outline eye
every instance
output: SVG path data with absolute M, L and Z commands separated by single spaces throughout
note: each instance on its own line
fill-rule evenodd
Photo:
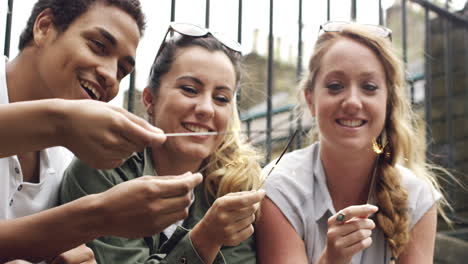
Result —
M 106 45 L 101 42 L 97 40 L 93 39 L 91 41 L 92 45 L 92 49 L 97 53 L 100 54 L 104 54 L 106 50 Z
M 344 87 L 341 83 L 335 82 L 331 83 L 330 83 L 326 85 L 327 90 L 328 89 L 332 92 L 338 92 L 340 90 L 344 88 Z
M 229 97 L 222 95 L 218 95 L 214 97 L 215 100 L 221 104 L 225 105 L 226 104 L 230 103 L 231 99 Z
M 370 83 L 367 83 L 363 85 L 362 88 L 368 91 L 374 91 L 378 89 L 378 86 L 374 84 Z
M 194 87 L 186 85 L 182 85 L 181 87 L 180 85 L 180 89 L 182 89 L 184 93 L 191 95 L 195 95 L 199 93 L 198 92 Z

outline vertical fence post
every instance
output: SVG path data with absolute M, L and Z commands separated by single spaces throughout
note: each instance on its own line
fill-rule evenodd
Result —
M 356 21 L 357 13 L 357 11 L 356 0 L 351 0 L 351 19 L 352 21 Z
M 237 39 L 238 43 L 242 43 L 242 4 L 242 0 L 239 0 L 238 5 L 238 24 L 237 35 Z M 240 103 L 241 99 L 241 94 L 242 90 L 240 89 L 237 90 L 236 99 L 238 104 Z M 238 109 L 239 111 L 242 109 Z
M 175 16 L 176 4 L 176 0 L 171 0 L 171 16 L 170 20 L 171 22 L 175 21 Z
M 382 0 L 379 0 L 378 8 L 379 16 L 379 25 L 384 25 L 384 20 L 382 4 Z
M 251 140 L 251 124 L 252 118 L 251 120 L 250 118 L 246 120 L 247 130 L 247 136 L 249 143 Z
M 408 77 L 406 73 L 407 66 L 408 62 L 407 53 L 407 8 L 406 3 L 407 5 L 407 0 L 401 0 L 402 11 L 402 15 L 401 19 L 402 19 L 401 23 L 402 29 L 402 47 L 403 59 L 405 71 L 405 80 Z M 411 104 L 414 104 L 414 86 L 410 85 L 410 96 Z
M 136 73 L 135 69 L 130 75 L 129 87 L 128 91 L 128 95 L 127 110 L 132 113 L 134 113 L 134 102 L 135 84 L 135 71 Z
M 432 85 L 432 50 L 431 39 L 432 33 L 429 9 L 425 7 L 425 61 L 425 74 L 424 72 L 425 80 L 425 108 L 426 130 L 426 142 L 427 146 L 426 157 L 431 159 L 432 147 Z
M 453 46 L 452 48 L 451 30 L 452 32 L 451 22 L 447 18 L 444 22 L 445 31 L 444 29 L 444 65 L 445 75 L 446 99 L 446 117 L 448 152 L 448 168 L 452 169 L 454 168 L 453 151 L 454 153 L 453 124 L 453 108 L 452 104 L 453 98 L 453 88 L 452 59 L 453 51 L 452 53 Z
M 271 136 L 272 128 L 272 105 L 273 83 L 273 40 L 274 42 L 273 35 L 273 0 L 270 0 L 269 24 L 268 48 L 268 56 L 267 91 L 267 118 L 266 145 L 267 151 L 266 156 L 266 160 L 267 164 L 271 159 L 272 145 L 272 134 Z
M 294 108 L 292 108 L 291 110 L 290 108 L 289 115 L 289 137 L 293 137 L 292 136 L 294 132 L 293 126 L 294 116 Z M 293 150 L 294 146 L 293 145 L 295 144 L 290 144 L 289 149 L 289 151 Z
M 303 27 L 302 14 L 302 0 L 299 0 L 299 11 L 298 32 L 298 51 L 297 66 L 297 70 L 296 75 L 297 81 L 300 81 L 302 72 L 303 70 L 303 60 L 302 31 Z M 302 121 L 300 116 L 298 114 L 297 119 L 297 130 L 299 131 L 297 135 L 296 142 L 296 146 L 298 149 L 301 148 L 302 142 Z M 292 132 L 290 132 L 290 136 L 292 136 Z M 290 110 L 294 112 L 294 109 Z
M 206 4 L 205 19 L 205 27 L 208 28 L 209 28 L 210 22 L 210 0 L 206 0 Z
M 11 29 L 13 10 L 13 0 L 8 0 L 7 18 L 6 23 L 5 39 L 4 48 L 4 55 L 7 57 L 9 57 L 10 46 L 11 38 Z

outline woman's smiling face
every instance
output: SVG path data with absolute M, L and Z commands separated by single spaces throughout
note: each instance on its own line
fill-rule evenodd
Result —
M 374 52 L 366 46 L 354 40 L 347 38 L 341 38 L 334 43 L 324 55 L 312 91 L 306 89 L 305 96 L 311 112 L 317 119 L 322 147 L 333 147 L 337 149 L 351 149 L 356 150 L 371 149 L 371 141 L 381 133 L 385 122 L 388 93 L 385 71 L 381 62 Z
M 196 46 L 180 48 L 176 53 L 169 71 L 161 79 L 161 83 L 153 100 L 151 107 L 153 125 L 168 133 L 183 132 L 203 132 L 214 131 L 223 132 L 227 130 L 231 117 L 236 84 L 236 76 L 234 66 L 227 56 L 221 51 L 209 51 L 204 48 Z M 206 158 L 218 148 L 222 141 L 223 135 L 210 136 L 169 137 L 162 147 L 168 155 L 193 159 L 201 161 Z M 145 90 L 148 96 L 149 91 Z

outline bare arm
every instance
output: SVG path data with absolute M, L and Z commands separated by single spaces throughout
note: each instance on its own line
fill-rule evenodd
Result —
M 435 204 L 431 209 L 428 210 L 425 214 L 416 224 L 411 231 L 410 240 L 405 251 L 403 252 L 398 261 L 398 264 L 422 264 L 433 263 L 435 241 L 437 221 L 437 212 Z
M 33 215 L 10 220 L 0 221 L 0 262 L 15 259 L 26 259 L 30 261 L 37 262 L 46 259 L 50 259 L 71 248 L 73 248 L 84 242 L 92 239 L 98 235 L 97 229 L 101 224 L 98 219 L 97 204 L 95 200 L 95 196 L 89 196 L 69 204 L 44 211 Z
M 79 158 L 94 168 L 107 169 L 116 167 L 122 164 L 123 160 L 136 151 L 140 151 L 146 146 L 152 144 L 157 145 L 165 142 L 165 137 L 160 129 L 154 127 L 142 119 L 121 108 L 109 105 L 105 103 L 89 100 L 76 100 L 48 99 L 42 100 L 13 103 L 6 105 L 0 105 L 0 122 L 4 129 L 0 129 L 0 157 L 5 157 L 21 153 L 40 150 L 48 147 L 61 145 L 68 148 Z
M 45 100 L 15 103 L 4 105 L 0 105 L 0 124 L 2 124 L 2 129 L 0 129 L 0 157 L 6 157 L 21 153 L 40 150 L 49 147 L 59 145 L 60 139 L 54 135 L 58 134 L 59 123 L 61 119 L 57 106 L 58 100 Z
M 271 264 L 278 263 L 295 263 L 299 264 L 308 262 L 304 243 L 297 233 L 276 205 L 270 200 L 270 199 L 266 198 L 262 201 L 261 210 L 261 215 L 259 220 L 255 226 L 256 234 L 257 255 L 259 263 L 267 263 Z
M 45 259 L 50 259 L 72 248 L 101 236 L 142 237 L 149 234 L 159 233 L 171 224 L 187 216 L 192 189 L 202 181 L 202 176 L 198 174 L 187 173 L 176 177 L 167 176 L 151 177 L 142 177 L 119 184 L 104 192 L 86 196 L 66 204 L 33 215 L 5 221 L 0 221 L 0 263 L 10 260 L 23 259 L 36 262 Z

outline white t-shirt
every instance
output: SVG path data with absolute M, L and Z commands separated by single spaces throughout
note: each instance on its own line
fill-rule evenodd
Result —
M 61 147 L 53 147 L 40 151 L 40 179 L 39 183 L 34 183 L 24 182 L 21 168 L 17 155 L 4 158 L 0 158 L 0 220 L 5 219 L 12 219 L 36 213 L 57 205 L 58 193 L 64 171 L 72 160 L 73 154 L 65 148 Z M 5 63 L 5 59 L 0 56 L 0 104 L 8 104 L 9 100 L 6 80 Z M 8 124 L 0 124 L 1 129 L 8 129 Z
M 282 212 L 304 242 L 309 263 L 316 263 L 324 249 L 326 243 L 328 218 L 336 213 L 326 183 L 326 177 L 320 157 L 319 143 L 314 143 L 308 147 L 286 154 L 269 177 L 266 184 L 266 194 Z M 410 228 L 414 226 L 419 220 L 434 204 L 442 196 L 427 183 L 406 168 L 397 165 L 397 169 L 401 172 L 402 185 L 408 192 L 408 208 L 411 219 Z M 389 263 L 391 252 L 387 244 L 381 229 L 377 228 L 372 231 L 372 245 L 367 249 L 353 256 L 351 264 L 362 264 Z M 265 167 L 264 171 L 269 171 L 274 161 Z

